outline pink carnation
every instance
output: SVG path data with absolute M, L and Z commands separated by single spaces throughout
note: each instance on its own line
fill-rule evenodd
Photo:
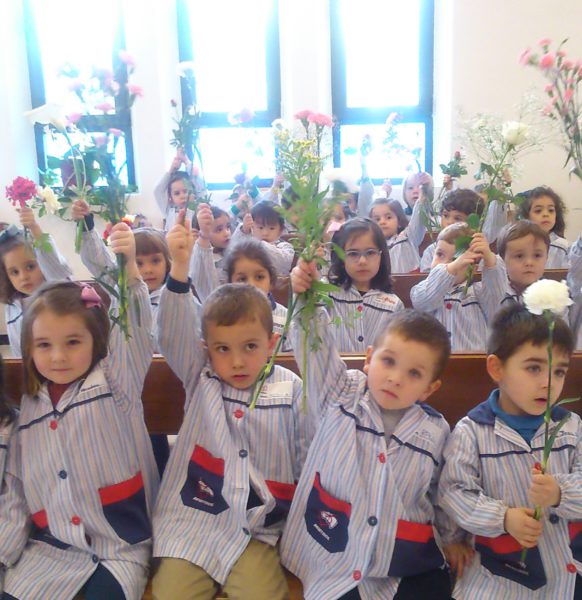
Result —
M 107 102 L 101 102 L 103 103 L 96 104 L 95 107 L 96 109 L 101 111 L 105 113 L 107 113 L 113 110 L 114 110 L 114 106 L 111 103 Z
M 564 50 L 560 50 L 556 52 L 556 55 L 561 58 L 565 57 L 566 56 L 566 52 Z
M 320 113 L 311 113 L 307 118 L 308 122 L 312 123 L 316 125 L 321 126 L 333 127 L 333 119 L 331 116 Z
M 69 114 L 66 118 L 67 118 L 68 124 L 73 125 L 79 122 L 83 115 L 79 112 L 74 112 Z
M 546 116 L 552 115 L 551 114 L 552 112 L 554 107 L 553 104 L 550 103 L 543 108 L 542 113 Z
M 570 60 L 565 60 L 560 67 L 561 70 L 569 70 L 573 68 L 574 67 L 574 63 Z
M 545 85 L 544 90 L 547 93 L 551 95 L 552 95 L 553 92 L 555 88 L 554 84 L 550 83 L 549 83 Z
M 141 86 L 135 84 L 129 83 L 128 82 L 127 87 L 129 93 L 138 97 L 142 97 L 144 96 L 143 89 Z
M 528 47 L 520 56 L 519 60 L 519 64 L 524 66 L 529 64 L 532 57 L 533 56 L 531 51 Z
M 110 133 L 114 136 L 116 137 L 120 137 L 123 135 L 123 131 L 117 128 L 109 128 L 108 131 Z
M 302 120 L 306 120 L 310 117 L 309 116 L 313 114 L 313 111 L 306 109 L 296 113 L 294 116 L 295 119 Z
M 554 66 L 555 62 L 555 55 L 552 53 L 548 52 L 541 57 L 539 63 L 540 67 L 544 69 L 548 69 Z
M 575 91 L 571 88 L 567 88 L 564 93 L 563 98 L 564 103 L 569 103 L 572 99 L 574 92 Z
M 552 40 L 548 38 L 543 38 L 538 42 L 540 46 L 544 47 L 549 46 L 552 42 Z
M 134 57 L 130 53 L 125 50 L 120 50 L 118 55 L 120 60 L 125 64 L 130 67 L 135 67 L 135 61 Z

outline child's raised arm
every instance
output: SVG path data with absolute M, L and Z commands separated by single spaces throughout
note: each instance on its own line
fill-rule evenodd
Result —
M 194 244 L 193 249 L 190 267 L 190 275 L 197 294 L 201 301 L 204 302 L 211 292 L 219 286 L 219 277 L 214 263 L 212 246 L 210 242 L 210 237 L 213 225 L 214 219 L 212 212 L 208 204 L 201 204 L 198 209 L 197 220 L 199 227 L 199 234 L 198 241 Z

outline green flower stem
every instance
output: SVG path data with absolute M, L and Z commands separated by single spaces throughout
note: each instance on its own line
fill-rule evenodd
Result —
M 67 132 L 65 130 L 63 134 L 70 148 L 71 152 L 77 192 L 84 196 L 86 184 L 86 172 L 85 165 L 82 154 L 79 150 L 75 148 Z M 86 228 L 84 219 L 81 219 L 77 222 L 75 240 L 75 251 L 78 255 L 81 249 L 82 235 Z
M 122 254 L 117 254 L 116 256 L 118 268 L 118 282 L 119 299 L 117 321 L 120 328 L 123 332 L 125 334 L 126 340 L 130 338 L 129 325 L 129 316 L 128 311 L 129 299 L 128 280 L 126 266 L 126 257 Z

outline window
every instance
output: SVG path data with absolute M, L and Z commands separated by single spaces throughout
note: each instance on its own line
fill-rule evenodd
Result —
M 194 103 L 201 112 L 200 146 L 204 175 L 209 189 L 228 189 L 234 185 L 234 176 L 243 171 L 259 179 L 258 185 L 267 185 L 274 174 L 274 162 L 275 154 L 271 129 L 271 122 L 280 116 L 280 75 L 277 0 L 254 0 L 251 4 L 229 0 L 178 0 L 178 21 L 180 61 L 193 61 L 195 81 L 195 99 L 186 85 L 182 84 L 182 109 Z M 237 113 L 249 108 L 255 115 L 249 122 L 238 125 L 229 123 L 229 114 Z
M 388 176 L 394 183 L 400 183 L 407 169 L 424 170 L 432 164 L 433 0 L 338 0 L 331 3 L 332 86 L 333 112 L 340 126 L 334 129 L 334 165 L 348 168 L 351 172 L 359 172 L 359 152 L 365 134 L 370 135 L 371 151 L 367 162 L 369 174 L 376 184 Z M 398 114 L 392 131 L 397 138 L 387 142 L 386 119 L 393 113 Z
M 120 177 L 124 184 L 135 185 L 135 178 L 130 113 L 122 108 L 120 95 L 104 95 L 98 86 L 76 91 L 75 87 L 95 76 L 106 78 L 113 73 L 127 75 L 119 54 L 125 48 L 120 0 L 102 0 L 98 3 L 88 3 L 75 0 L 25 0 L 24 6 L 32 105 L 33 109 L 50 101 L 65 107 L 67 116 L 76 113 L 81 115 L 77 123 L 79 130 L 85 131 L 100 144 L 106 140 L 115 156 L 117 168 L 121 168 Z M 42 126 L 35 125 L 35 135 L 38 163 L 41 170 L 58 167 L 69 148 L 63 137 L 47 134 Z M 92 35 L 98 35 L 98 42 L 88 43 L 89 29 Z M 122 136 L 105 135 L 111 130 L 124 132 Z M 111 104 L 111 109 L 104 112 L 105 104 Z M 72 135 L 73 144 L 79 141 Z M 85 98 L 86 102 L 81 102 L 81 94 Z

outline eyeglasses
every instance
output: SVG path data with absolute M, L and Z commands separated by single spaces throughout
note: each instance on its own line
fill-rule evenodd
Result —
M 363 251 L 349 250 L 345 252 L 346 261 L 354 262 L 358 262 L 362 256 L 366 261 L 374 259 L 381 255 L 381 251 L 377 249 L 367 249 Z

